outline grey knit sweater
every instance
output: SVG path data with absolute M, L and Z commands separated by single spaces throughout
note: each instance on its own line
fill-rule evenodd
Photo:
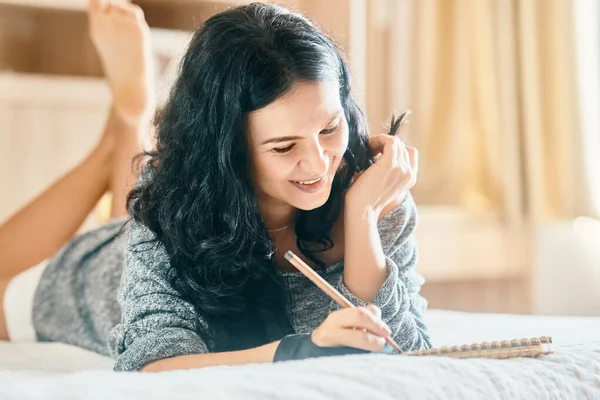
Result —
M 61 252 L 45 271 L 37 291 L 34 303 L 34 325 L 39 339 L 65 342 L 113 356 L 116 360 L 113 368 L 117 371 L 135 371 L 156 360 L 184 355 L 206 353 L 209 349 L 198 333 L 198 325 L 206 323 L 191 304 L 185 301 L 172 284 L 173 271 L 166 253 L 161 246 L 154 246 L 149 250 L 141 252 L 135 245 L 152 238 L 152 233 L 142 225 L 132 222 L 128 227 L 125 239 L 116 234 L 122 222 L 117 222 L 76 239 Z M 427 348 L 431 345 L 422 317 L 427 302 L 418 294 L 424 279 L 415 272 L 417 252 L 413 239 L 417 218 L 415 205 L 410 195 L 402 205 L 379 221 L 378 227 L 386 259 L 388 275 L 373 303 L 382 309 L 382 319 L 392 328 L 392 336 L 403 350 Z M 288 319 L 296 333 L 306 333 L 315 329 L 330 313 L 340 307 L 301 274 L 294 272 L 279 272 L 291 301 L 287 306 Z M 321 275 L 355 305 L 367 305 L 348 290 L 343 281 L 343 262 L 327 267 Z

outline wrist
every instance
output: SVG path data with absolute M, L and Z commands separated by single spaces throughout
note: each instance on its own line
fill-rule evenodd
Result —
M 350 197 L 346 197 L 344 207 L 344 216 L 346 220 L 345 222 L 373 223 L 376 223 L 381 212 L 382 208 L 361 202 L 357 201 Z
M 370 353 L 369 351 L 345 346 L 327 347 L 322 347 L 315 344 L 312 340 L 311 334 L 306 333 L 302 334 L 293 334 L 285 336 L 279 343 L 276 350 L 273 358 L 273 362 L 279 362 L 291 360 L 298 360 L 311 358 L 346 355 L 349 354 L 361 354 Z M 385 349 L 381 352 L 386 352 Z

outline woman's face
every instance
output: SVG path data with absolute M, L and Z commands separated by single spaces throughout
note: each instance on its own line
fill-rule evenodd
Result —
M 253 164 L 253 179 L 258 190 L 259 200 L 263 205 L 275 205 L 288 204 L 298 209 L 309 210 L 322 206 L 328 199 L 335 174 L 340 165 L 348 144 L 348 129 L 339 95 L 339 87 L 337 83 L 299 82 L 290 92 L 267 106 L 249 114 L 248 122 L 249 138 Z

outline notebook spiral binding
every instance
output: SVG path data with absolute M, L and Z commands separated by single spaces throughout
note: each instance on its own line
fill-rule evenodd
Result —
M 486 342 L 476 344 L 438 348 L 425 350 L 412 351 L 401 353 L 401 355 L 412 356 L 446 356 L 454 358 L 487 358 L 502 359 L 520 357 L 535 357 L 552 353 L 552 338 L 543 336 L 536 338 L 526 338 L 508 341 L 506 340 L 502 341 Z

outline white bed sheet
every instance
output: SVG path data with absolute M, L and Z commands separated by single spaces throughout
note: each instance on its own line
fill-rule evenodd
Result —
M 137 373 L 117 374 L 110 371 L 112 363 L 110 359 L 73 347 L 55 343 L 20 344 L 0 342 L 0 399 L 77 398 L 177 399 L 182 398 L 308 398 L 313 399 L 328 398 L 465 398 L 481 396 L 488 398 L 600 398 L 600 318 L 523 316 L 511 315 L 475 314 L 434 310 L 428 310 L 426 317 L 435 346 L 451 345 L 503 339 L 552 335 L 557 353 L 542 359 L 489 360 L 454 360 L 436 357 L 349 356 L 276 364 L 208 368 L 203 370 L 170 372 L 158 375 Z

